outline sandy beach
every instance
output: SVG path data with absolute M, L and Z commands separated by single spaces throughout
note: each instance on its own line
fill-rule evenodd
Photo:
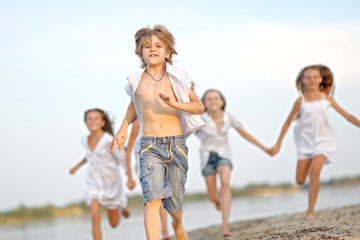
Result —
M 299 213 L 272 217 L 261 219 L 235 222 L 230 224 L 230 229 L 233 235 L 231 237 L 223 238 L 221 234 L 221 226 L 216 225 L 201 229 L 196 230 L 189 232 L 189 240 L 208 240 L 221 239 L 232 240 L 275 239 L 280 239 L 284 240 L 297 239 L 311 240 L 316 239 L 339 240 L 346 239 L 360 239 L 360 205 L 355 205 L 336 209 L 320 210 L 315 213 L 316 220 L 309 222 L 305 221 L 305 213 Z

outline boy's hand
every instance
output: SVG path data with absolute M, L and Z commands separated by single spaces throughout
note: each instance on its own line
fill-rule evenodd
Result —
M 117 133 L 113 139 L 110 144 L 110 148 L 112 152 L 114 152 L 116 148 L 117 145 L 120 151 L 123 146 L 124 146 L 127 136 L 127 128 L 122 125 Z
M 175 107 L 175 106 L 177 102 L 177 101 L 174 96 L 173 94 L 170 94 L 166 91 L 165 91 L 161 93 L 160 92 L 159 96 L 165 103 L 171 107 Z

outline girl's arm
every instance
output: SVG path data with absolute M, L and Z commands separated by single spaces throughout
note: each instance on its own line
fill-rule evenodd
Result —
M 205 109 L 201 101 L 196 94 L 193 88 L 190 88 L 190 91 L 189 96 L 190 102 L 178 102 L 174 96 L 174 95 L 169 94 L 166 91 L 159 94 L 159 97 L 164 100 L 165 103 L 174 108 L 176 108 L 180 110 L 194 114 L 199 114 L 203 113 Z
M 86 158 L 82 158 L 84 159 L 80 161 L 75 167 L 71 168 L 69 172 L 70 174 L 74 174 L 78 169 L 80 167 L 84 164 L 86 163 Z
M 134 120 L 131 132 L 128 143 L 126 151 L 126 163 L 128 179 L 127 186 L 131 191 L 135 186 L 136 184 L 132 176 L 131 165 L 131 154 L 137 135 L 139 131 L 140 126 L 138 122 L 138 120 Z
M 282 142 L 283 139 L 293 119 L 299 110 L 302 102 L 302 100 L 300 97 L 295 103 L 286 121 L 283 126 L 276 144 L 268 151 L 270 151 L 270 155 L 274 156 L 275 154 L 279 152 Z
M 126 113 L 125 118 L 119 130 L 113 139 L 110 144 L 111 151 L 114 151 L 116 148 L 117 145 L 119 148 L 119 150 L 123 147 L 127 138 L 127 130 L 129 125 L 133 120 L 136 116 L 136 113 L 135 108 L 132 101 L 131 101 L 129 105 Z
M 238 127 L 236 129 L 242 136 L 243 137 L 250 142 L 257 146 L 261 149 L 269 154 L 270 154 L 269 149 L 268 149 L 265 147 L 256 139 L 250 134 L 243 129 L 244 128 Z
M 329 96 L 327 96 L 327 98 L 330 102 L 331 104 L 337 112 L 341 114 L 344 118 L 353 124 L 359 127 L 360 127 L 360 122 L 357 118 L 352 115 L 348 113 L 342 108 L 341 108 L 333 98 Z

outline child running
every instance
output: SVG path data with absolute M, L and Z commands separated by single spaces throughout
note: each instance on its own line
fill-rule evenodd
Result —
M 138 143 L 137 138 L 139 131 L 140 126 L 138 121 L 136 117 L 132 123 L 132 127 L 130 135 L 126 149 L 126 162 L 127 166 L 131 166 L 131 160 L 132 150 L 135 149 L 135 155 L 136 167 L 135 167 L 138 178 L 139 178 L 140 173 L 139 162 L 139 153 L 138 149 L 140 144 Z M 160 206 L 160 212 L 161 230 L 162 240 L 167 240 L 171 239 L 171 238 L 168 232 L 167 221 L 167 213 L 163 206 Z M 136 184 L 131 175 L 128 179 L 129 179 L 127 185 L 131 191 L 135 186 Z
M 87 162 L 89 163 L 85 179 L 84 186 L 85 197 L 86 203 L 90 206 L 92 223 L 92 234 L 94 240 L 101 240 L 101 230 L 100 226 L 101 216 L 101 205 L 106 208 L 110 224 L 114 229 L 118 224 L 122 215 L 127 219 L 130 213 L 126 207 L 127 199 L 123 192 L 123 188 L 121 176 L 119 172 L 119 165 L 121 160 L 125 160 L 125 155 L 123 151 L 119 151 L 111 152 L 108 147 L 113 137 L 111 123 L 106 113 L 100 109 L 92 109 L 85 112 L 84 121 L 91 134 L 82 138 L 82 143 L 86 151 L 86 157 L 74 167 L 70 169 L 70 174 L 74 174 L 81 166 Z M 130 168 L 127 172 L 131 172 Z
M 230 147 L 228 141 L 228 133 L 231 127 L 235 128 L 245 139 L 254 144 L 264 151 L 269 153 L 267 148 L 266 148 L 250 134 L 244 130 L 240 122 L 231 114 L 225 111 L 226 102 L 224 96 L 219 90 L 211 89 L 206 91 L 201 99 L 205 107 L 205 111 L 201 116 L 207 124 L 206 126 L 200 129 L 195 134 L 201 139 L 201 147 L 200 151 L 201 157 L 201 164 L 202 174 L 205 178 L 209 200 L 216 204 L 216 209 L 222 212 L 222 226 L 223 236 L 227 237 L 232 235 L 229 229 L 228 223 L 232 198 L 230 186 L 230 175 L 233 167 L 232 165 Z M 216 184 L 216 180 L 217 174 L 220 178 L 220 188 L 221 198 L 220 198 Z
M 293 119 L 297 116 L 298 122 L 294 129 L 294 134 L 297 152 L 297 158 L 296 183 L 303 186 L 308 175 L 310 180 L 308 191 L 309 195 L 306 217 L 307 222 L 315 219 L 314 214 L 314 209 L 319 190 L 319 179 L 321 170 L 324 164 L 333 163 L 335 150 L 337 149 L 335 137 L 328 118 L 328 108 L 331 106 L 342 115 L 350 122 L 359 127 L 360 127 L 360 121 L 342 109 L 330 95 L 334 90 L 334 83 L 332 71 L 328 67 L 321 65 L 310 65 L 301 70 L 296 80 L 296 87 L 301 92 L 301 96 L 297 99 L 282 129 L 277 142 L 271 149 L 271 154 L 274 155 L 279 152 L 282 141 Z
M 187 148 L 184 135 L 196 130 L 205 124 L 198 114 L 204 112 L 204 107 L 194 90 L 194 84 L 185 70 L 172 64 L 172 57 L 176 52 L 174 47 L 175 40 L 172 34 L 162 25 L 155 25 L 153 29 L 149 27 L 138 30 L 135 35 L 136 48 L 135 52 L 142 61 L 143 70 L 138 73 L 128 77 L 128 83 L 125 88 L 131 99 L 125 118 L 118 132 L 111 143 L 111 150 L 115 150 L 117 145 L 121 150 L 126 140 L 128 126 L 136 116 L 140 124 L 139 137 L 141 135 L 139 160 L 140 164 L 140 180 L 142 185 L 143 201 L 145 208 L 144 220 L 147 239 L 152 240 L 158 240 L 160 236 L 160 223 L 159 210 L 162 203 L 173 219 L 172 224 L 176 239 L 189 239 L 182 222 L 183 206 L 183 197 L 188 169 Z

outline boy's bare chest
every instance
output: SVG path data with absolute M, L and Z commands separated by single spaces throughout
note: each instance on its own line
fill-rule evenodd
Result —
M 140 83 L 136 91 L 138 95 L 142 101 L 150 100 L 155 98 L 159 98 L 159 94 L 166 91 L 173 94 L 173 92 L 171 84 L 169 78 L 163 78 L 161 81 L 157 82 L 152 79 L 146 78 L 144 78 Z

